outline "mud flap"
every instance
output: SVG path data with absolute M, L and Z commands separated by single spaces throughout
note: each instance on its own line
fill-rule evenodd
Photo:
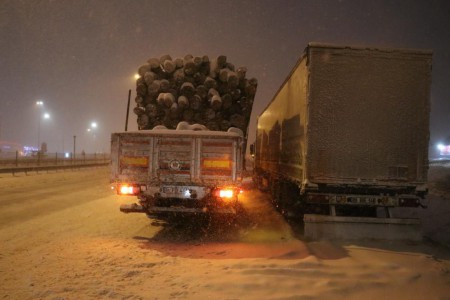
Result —
M 328 239 L 351 240 L 397 240 L 422 241 L 422 229 L 420 219 L 379 218 L 361 217 L 353 217 L 333 216 L 309 214 L 304 214 L 304 233 L 306 238 L 314 240 Z

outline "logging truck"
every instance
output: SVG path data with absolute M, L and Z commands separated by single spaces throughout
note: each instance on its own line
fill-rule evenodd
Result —
M 163 126 L 158 126 L 150 130 L 145 130 L 113 133 L 111 146 L 112 168 L 112 182 L 119 195 L 133 195 L 138 197 L 139 203 L 129 204 L 123 204 L 119 209 L 125 213 L 145 213 L 150 216 L 162 217 L 175 214 L 201 214 L 205 213 L 235 215 L 239 209 L 238 197 L 240 192 L 240 184 L 242 180 L 244 135 L 239 128 L 231 128 L 226 131 L 208 131 L 205 126 L 198 124 L 190 125 L 182 121 L 176 129 L 168 129 Z
M 332 231 L 339 227 L 339 221 L 360 222 L 364 219 L 350 219 L 383 216 L 383 222 L 392 217 L 393 207 L 422 207 L 427 185 L 431 68 L 432 52 L 427 50 L 399 49 L 385 49 L 361 47 L 351 47 L 314 43 L 310 43 L 297 63 L 272 100 L 258 117 L 256 140 L 250 150 L 254 158 L 254 181 L 259 188 L 270 192 L 275 204 L 280 210 L 297 217 L 303 217 L 306 226 L 319 222 L 313 235 L 324 229 L 325 222 L 333 224 Z M 381 230 L 379 234 L 387 234 Z
M 235 68 L 223 54 L 211 61 L 208 56 L 193 56 L 189 54 L 183 58 L 172 59 L 170 55 L 163 55 L 160 59 L 151 58 L 138 69 L 139 77 L 136 81 L 136 106 L 133 111 L 137 116 L 138 131 L 128 132 L 127 127 L 131 89 L 129 95 L 125 132 L 112 133 L 111 150 L 112 163 L 111 182 L 119 195 L 132 195 L 138 197 L 138 203 L 124 205 L 120 208 L 123 213 L 138 212 L 160 217 L 176 214 L 218 214 L 235 215 L 240 208 L 239 198 L 248 125 L 254 97 L 256 92 L 257 80 L 253 78 L 246 80 L 246 67 Z

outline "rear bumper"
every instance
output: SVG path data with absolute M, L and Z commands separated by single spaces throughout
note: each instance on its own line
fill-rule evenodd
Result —
M 139 204 L 133 203 L 135 204 L 124 204 L 120 206 L 120 211 L 126 213 L 139 213 L 154 214 L 173 213 L 200 214 L 206 213 L 229 214 L 236 214 L 236 209 L 233 207 L 185 207 L 181 206 L 169 207 L 165 207 L 155 206 L 146 208 Z

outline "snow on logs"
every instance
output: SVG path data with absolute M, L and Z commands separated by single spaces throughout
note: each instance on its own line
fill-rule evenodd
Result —
M 231 127 L 238 127 L 246 133 L 258 81 L 254 78 L 246 79 L 247 68 L 241 67 L 236 69 L 234 65 L 227 61 L 227 57 L 222 55 L 211 61 L 208 56 L 198 57 L 187 55 L 183 58 L 172 59 L 170 55 L 163 55 L 160 59 L 151 58 L 137 70 L 140 77 L 136 80 L 136 106 L 133 112 L 138 116 L 137 121 L 139 129 L 151 129 L 159 125 L 163 125 L 168 128 L 175 129 L 179 122 L 186 122 L 190 124 L 201 124 L 212 130 L 226 131 Z

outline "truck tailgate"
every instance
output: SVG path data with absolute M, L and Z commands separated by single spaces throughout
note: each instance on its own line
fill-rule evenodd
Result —
M 242 152 L 241 145 L 242 137 L 224 132 L 216 133 L 211 132 L 205 133 L 192 132 L 191 134 L 181 133 L 162 134 L 157 131 L 113 133 L 111 146 L 112 158 L 112 181 L 154 185 L 175 183 L 180 184 L 204 184 L 213 185 L 218 183 L 223 184 L 235 182 L 239 175 L 237 171 L 241 169 L 240 162 Z

